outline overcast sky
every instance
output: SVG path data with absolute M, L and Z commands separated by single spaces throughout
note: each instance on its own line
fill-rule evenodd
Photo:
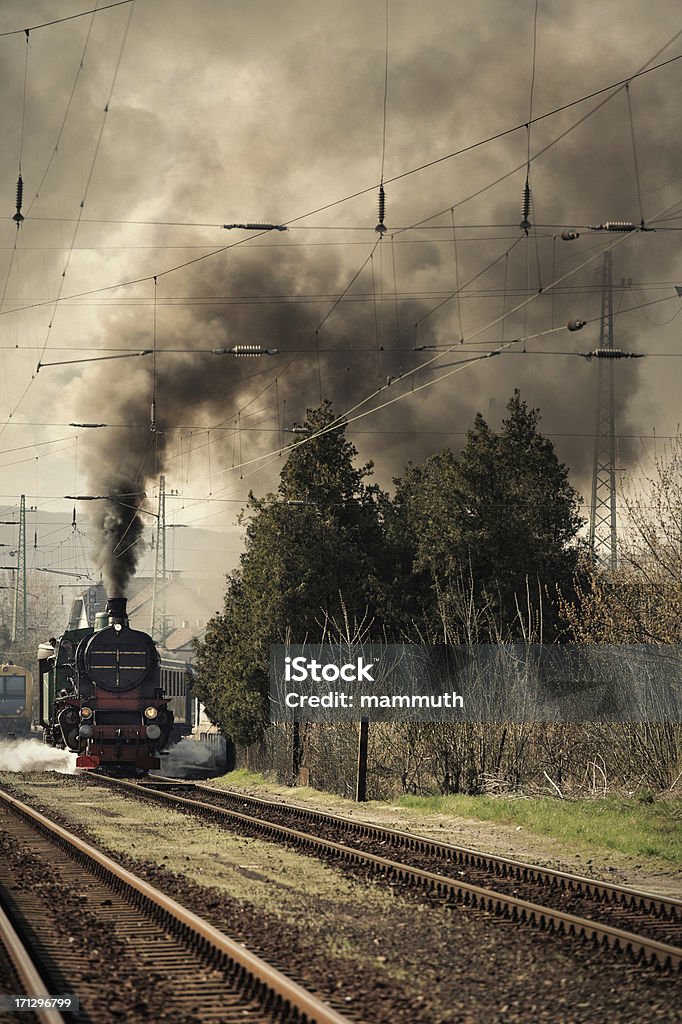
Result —
M 616 345 L 651 357 L 616 365 L 617 426 L 622 465 L 650 457 L 656 436 L 674 435 L 680 418 L 679 257 L 680 167 L 679 101 L 682 59 L 631 81 L 629 91 L 609 91 L 524 128 L 534 118 L 682 53 L 679 5 L 671 0 L 538 0 L 533 67 L 534 1 L 276 0 L 138 0 L 30 32 L 0 36 L 3 144 L 0 165 L 5 199 L 0 220 L 0 504 L 7 509 L 23 494 L 49 512 L 71 510 L 60 495 L 98 492 L 134 476 L 153 498 L 159 472 L 179 495 L 168 504 L 173 521 L 228 529 L 249 489 L 262 493 L 275 487 L 285 431 L 323 396 L 355 417 L 350 436 L 386 488 L 405 465 L 449 444 L 457 449 L 478 410 L 497 427 L 514 386 L 542 412 L 542 423 L 584 494 L 589 492 L 597 363 L 552 353 L 588 351 L 598 346 L 603 252 L 612 244 Z M 0 7 L 0 34 L 87 11 L 87 2 L 7 0 Z M 470 356 L 522 337 L 530 339 L 437 382 L 453 365 L 408 374 L 435 354 L 414 347 L 456 343 Z M 202 351 L 254 342 L 281 350 L 277 356 L 243 360 Z M 641 220 L 658 229 L 629 237 L 589 231 L 588 224 Z M 59 366 L 37 365 L 154 348 L 156 355 Z M 532 203 L 528 238 L 519 227 L 529 145 Z M 256 221 L 290 225 L 287 232 L 226 231 L 221 225 Z M 385 236 L 375 232 L 382 153 L 386 197 Z M 22 227 L 12 221 L 19 165 L 24 183 Z M 589 321 L 581 332 L 552 331 L 574 317 Z M 98 432 L 69 427 L 71 421 L 111 424 Z M 575 227 L 581 238 L 562 242 L 563 228 Z M 503 137 L 447 158 L 501 132 Z M 433 366 L 464 358 L 458 350 Z M 156 433 L 149 430 L 154 393 Z

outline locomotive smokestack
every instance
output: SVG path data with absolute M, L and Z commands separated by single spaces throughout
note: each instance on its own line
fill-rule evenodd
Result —
M 127 605 L 127 598 L 123 597 L 109 597 L 107 602 L 108 622 L 109 626 L 117 624 L 128 626 Z

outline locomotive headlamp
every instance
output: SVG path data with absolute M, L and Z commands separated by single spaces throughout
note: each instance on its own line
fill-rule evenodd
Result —
M 145 718 L 150 719 L 155 719 L 158 714 L 158 708 L 151 706 L 144 709 L 144 714 Z
M 79 730 L 79 735 L 80 739 L 91 739 L 94 734 L 94 730 L 92 724 L 82 724 Z
M 146 734 L 149 739 L 155 740 L 159 738 L 161 734 L 161 730 L 159 726 L 155 724 L 147 725 L 145 730 Z
M 87 706 L 82 706 L 80 713 L 82 719 L 90 719 L 93 714 L 93 709 Z

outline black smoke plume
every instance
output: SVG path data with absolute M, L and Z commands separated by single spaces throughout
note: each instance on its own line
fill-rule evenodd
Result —
M 128 582 L 133 573 L 142 550 L 142 534 L 144 526 L 139 510 L 144 496 L 127 492 L 125 482 L 120 482 L 118 487 L 113 487 L 113 497 L 103 497 L 97 502 L 91 516 L 91 521 L 95 530 L 96 542 L 93 553 L 97 566 L 101 568 L 108 597 L 122 597 L 126 595 Z
M 514 386 L 542 413 L 541 429 L 549 434 L 583 494 L 589 494 L 597 367 L 575 355 L 598 347 L 601 253 L 554 292 L 546 286 L 614 239 L 588 231 L 586 224 L 652 218 L 679 195 L 678 64 L 631 83 L 632 124 L 623 90 L 572 132 L 567 130 L 589 110 L 584 103 L 532 128 L 530 153 L 549 147 L 531 166 L 532 203 L 528 238 L 519 229 L 528 135 L 525 129 L 460 157 L 386 185 L 386 235 L 344 298 L 334 305 L 368 256 L 370 244 L 335 246 L 335 242 L 373 239 L 377 195 L 373 192 L 296 227 L 166 275 L 159 273 L 174 257 L 135 254 L 135 271 L 118 277 L 157 278 L 156 370 L 149 356 L 109 363 L 85 372 L 69 406 L 80 419 L 103 419 L 113 425 L 84 439 L 91 493 L 139 496 L 97 506 L 98 550 L 114 587 L 124 588 L 141 549 L 143 493 L 165 472 L 177 485 L 206 475 L 209 450 L 218 489 L 239 497 L 272 487 L 280 462 L 247 480 L 253 466 L 231 472 L 231 467 L 277 450 L 292 438 L 282 431 L 327 396 L 341 413 L 383 385 L 377 405 L 405 392 L 405 399 L 351 425 L 361 458 L 374 458 L 378 482 L 387 487 L 409 459 L 418 461 L 447 445 L 458 449 L 478 410 L 497 428 Z M 378 174 L 384 62 L 381 45 L 366 44 L 366 5 L 359 5 L 337 33 L 324 18 L 306 29 L 305 43 L 290 33 L 274 51 L 242 56 L 251 88 L 228 113 L 230 133 L 216 133 L 212 94 L 232 96 L 233 68 L 225 59 L 220 31 L 212 34 L 211 88 L 186 100 L 181 90 L 164 89 L 163 106 L 132 105 L 120 113 L 127 134 L 105 139 L 103 210 L 124 220 L 150 207 L 161 220 L 213 220 L 281 222 L 355 191 Z M 387 142 L 387 178 L 527 120 L 533 9 L 486 0 L 482 5 L 433 5 L 434 19 L 410 20 L 410 5 L 392 12 Z M 667 27 L 656 28 L 642 12 L 631 26 L 618 5 L 546 4 L 539 18 L 535 110 L 543 112 L 634 72 L 677 28 L 673 4 L 665 5 Z M 637 290 L 637 282 L 672 284 L 680 268 L 676 234 L 645 232 L 614 249 L 616 347 L 640 352 L 661 347 L 662 331 L 640 313 L 623 313 L 652 295 Z M 646 435 L 676 400 L 675 361 L 650 359 L 616 365 L 617 432 Z M 434 353 L 427 348 L 465 341 L 443 364 L 579 319 L 591 321 L 580 334 L 552 333 L 419 391 L 418 386 L 440 375 L 433 367 L 405 377 Z M 100 314 L 101 347 L 152 348 L 152 316 L 150 306 Z M 251 360 L 212 355 L 210 349 L 254 342 L 280 349 L 281 356 Z M 532 294 L 532 305 L 470 340 L 470 335 Z M 153 60 L 162 61 L 164 34 L 144 41 Z M 392 231 L 440 212 L 444 214 L 421 229 L 392 235 Z M 561 226 L 578 226 L 580 239 L 562 242 Z M 458 282 L 469 283 L 461 300 L 444 301 Z M 342 225 L 365 226 L 370 235 L 342 235 Z M 618 453 L 624 467 L 633 455 L 624 437 Z M 639 149 L 639 183 L 633 164 L 632 135 Z M 174 244 L 177 237 L 158 230 L 159 245 Z M 194 236 L 215 247 L 216 234 Z M 518 173 L 486 188 L 517 165 Z M 192 80 L 179 69 L 174 84 Z

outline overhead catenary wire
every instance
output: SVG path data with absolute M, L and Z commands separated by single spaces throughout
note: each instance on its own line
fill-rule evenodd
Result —
M 385 56 L 382 125 L 382 141 L 378 200 L 378 222 L 374 230 L 381 236 L 386 232 L 385 219 L 385 199 L 384 178 L 386 147 L 387 113 L 388 85 L 389 45 L 389 0 L 385 0 Z
M 650 306 L 669 301 L 676 296 L 664 296 L 664 297 L 650 300 L 646 302 L 639 302 L 631 306 L 622 307 L 619 314 L 640 310 Z M 454 351 L 458 342 L 452 342 L 451 344 L 439 345 L 416 346 L 414 350 L 419 351 L 441 349 L 443 350 L 443 354 Z M 170 424 L 166 424 L 164 430 L 186 429 L 205 430 L 216 430 L 220 429 L 220 425 L 214 424 L 209 428 L 196 424 L 191 428 Z M 553 328 L 548 331 L 544 331 L 537 334 L 514 339 L 514 342 L 524 341 L 525 342 L 560 330 L 563 331 L 564 327 L 559 328 Z M 88 426 L 102 426 L 119 427 L 125 429 L 129 429 L 136 426 L 135 424 L 126 423 L 114 424 L 70 424 L 77 427 Z M 69 424 L 63 423 L 58 423 L 30 424 L 17 422 L 16 426 L 66 426 Z M 161 350 L 162 352 L 166 351 L 170 354 L 177 352 L 183 353 L 190 352 L 200 354 L 202 350 L 180 348 L 182 349 L 175 349 Z M 325 351 L 347 351 L 374 352 L 376 348 L 359 349 L 333 348 Z M 662 352 L 658 353 L 646 353 L 656 356 L 672 357 L 678 355 L 682 356 L 682 353 L 668 352 Z M 308 352 L 308 349 L 296 349 L 294 350 L 284 350 L 283 355 L 288 351 L 304 352 Z M 501 318 L 503 329 L 507 314 L 505 310 Z M 136 425 L 142 429 L 145 425 L 140 423 Z M 596 322 L 599 317 L 593 317 L 591 321 Z M 268 386 L 261 390 L 260 394 L 267 390 Z M 19 451 L 20 449 L 13 450 L 7 450 L 7 452 Z M 42 443 L 54 443 L 51 441 L 39 442 Z M 131 352 L 127 354 L 141 354 L 136 352 Z M 65 440 L 68 438 L 57 438 L 57 440 Z M 24 447 L 30 447 L 34 446 L 32 443 Z M 211 349 L 206 349 L 207 354 L 211 352 Z M 151 350 L 147 350 L 146 354 L 150 354 Z M 541 354 L 536 352 L 532 352 L 529 354 Z M 413 349 L 404 349 L 405 352 Z M 504 333 L 502 341 L 504 344 Z M 258 374 L 249 376 L 260 376 Z M 421 366 L 418 370 L 424 369 Z M 461 345 L 462 340 L 458 341 Z M 665 283 L 669 286 L 671 283 Z M 240 383 L 236 381 L 236 385 Z
M 80 223 L 80 218 L 86 202 L 103 134 L 104 128 L 115 86 L 130 26 L 135 0 L 131 0 L 127 19 L 102 117 L 98 136 L 79 208 L 79 215 L 76 221 L 67 256 L 59 283 L 56 298 L 49 304 L 53 305 L 38 362 L 38 369 L 42 363 L 44 355 L 48 345 L 56 313 L 58 308 Z M 4 432 L 9 421 L 20 406 L 35 380 L 35 373 L 30 378 L 13 409 L 10 409 L 8 419 L 0 428 L 0 438 Z
M 500 321 L 504 322 L 507 317 L 538 297 L 542 293 L 538 292 L 512 309 L 505 312 L 495 320 L 476 331 L 469 337 L 474 337 Z M 433 357 L 428 363 L 415 367 L 413 371 L 410 371 L 402 376 L 408 377 L 412 373 L 420 372 L 431 363 L 456 350 L 459 342 L 453 342 L 451 346 L 445 347 L 444 351 Z M 241 455 L 241 445 L 242 431 L 245 429 L 241 423 L 241 410 L 238 414 L 239 426 L 237 433 L 239 438 L 240 454 L 240 459 L 239 464 L 235 465 L 235 469 L 241 469 L 245 466 L 255 462 L 256 463 L 269 456 L 261 456 L 243 463 Z M 601 254 L 601 252 L 587 259 L 579 266 L 568 272 L 558 279 L 556 283 L 566 279 L 579 271 L 584 266 L 589 264 Z M 661 299 L 654 300 L 650 303 L 641 304 L 621 310 L 625 312 L 641 308 L 644 305 L 650 305 L 669 300 L 672 296 L 666 296 Z M 497 353 L 488 351 L 476 356 L 473 361 L 478 362 L 485 358 L 489 358 Z M 530 340 L 530 338 L 517 338 L 503 344 L 503 347 L 507 348 L 522 341 Z M 560 328 L 554 328 L 547 331 L 539 332 L 531 337 L 538 337 L 561 330 L 563 331 L 566 328 L 562 327 Z M 360 407 L 385 388 L 381 387 L 374 394 L 369 396 L 358 405 L 354 407 L 353 411 Z M 215 424 L 207 429 L 214 430 L 219 428 L 220 424 Z M 267 391 L 270 385 L 268 385 L 258 393 L 262 394 Z M 630 236 L 624 235 L 617 240 L 620 242 Z M 414 390 L 419 390 L 428 385 L 422 385 Z M 450 373 L 444 375 L 439 380 L 450 376 Z M 378 409 L 368 410 L 367 414 L 373 411 L 378 411 Z M 492 265 L 499 260 L 499 257 L 494 260 Z M 392 404 L 396 399 L 384 404 Z M 346 412 L 339 420 L 343 419 L 347 414 Z M 467 359 L 466 363 L 467 365 L 472 361 Z M 430 384 L 437 383 L 437 380 L 428 383 Z M 468 340 L 464 343 L 469 344 L 471 340 Z M 585 355 L 582 353 L 573 353 L 579 355 Z M 196 427 L 192 429 L 200 429 L 202 428 Z M 434 367 L 434 369 L 439 369 L 439 367 Z M 385 406 L 380 406 L 377 408 L 382 408 Z M 549 288 L 554 287 L 550 284 Z M 353 420 L 348 421 L 353 423 Z M 612 243 L 614 245 L 619 243 Z M 371 349 L 366 351 L 372 351 Z M 405 395 L 400 397 L 406 397 Z M 171 426 L 169 429 L 173 429 Z
M 682 54 L 656 65 L 648 66 L 655 60 L 682 35 L 682 28 L 672 37 L 646 62 L 635 72 L 627 78 L 582 97 L 580 102 L 594 98 L 607 92 L 611 93 L 565 129 L 557 136 L 530 157 L 531 163 L 547 152 L 609 102 L 628 84 L 671 62 L 682 59 Z M 462 205 L 505 180 L 523 168 L 525 164 L 521 163 L 459 201 L 455 206 Z M 531 127 L 549 115 L 542 115 L 530 119 L 526 124 L 517 126 L 517 130 L 521 127 L 526 127 L 529 132 Z M 423 225 L 433 218 L 445 214 L 447 210 L 441 210 L 436 213 L 410 226 L 411 228 Z M 578 104 L 572 102 L 562 107 L 554 109 L 551 113 L 555 114 Z M 499 135 L 485 141 L 495 141 L 510 132 L 505 132 Z M 461 155 L 462 150 L 455 155 Z
M 55 156 L 57 155 L 62 137 L 71 109 L 77 86 L 84 68 L 85 59 L 90 41 L 95 19 L 95 15 L 106 8 L 100 8 L 91 12 L 92 16 L 87 31 L 77 68 L 55 142 L 44 170 L 27 211 L 27 215 L 30 215 L 32 209 L 41 192 L 53 164 Z M 125 0 L 130 4 L 135 0 Z M 63 218 L 58 219 L 63 223 Z M 72 243 L 71 249 L 75 248 Z
M 56 301 L 66 301 L 150 281 L 154 276 L 161 277 L 198 263 L 260 237 L 268 232 L 263 232 L 213 249 L 209 252 L 152 274 L 148 274 L 91 289 L 56 299 L 43 300 L 4 311 L 3 315 L 46 306 Z M 623 79 L 534 117 L 533 124 L 538 122 L 604 93 L 623 88 L 625 83 L 654 72 L 682 59 L 682 53 L 650 68 L 645 65 L 643 69 Z M 428 163 L 417 166 L 385 180 L 390 183 L 415 174 L 434 165 L 456 157 L 504 137 L 526 127 L 526 121 L 447 154 Z M 323 206 L 299 215 L 286 222 L 287 227 L 377 189 L 374 184 Z M 499 179 L 487 185 L 481 190 L 454 204 L 456 208 L 521 169 L 519 165 Z M 541 151 L 535 154 L 535 159 L 576 127 L 580 122 L 576 122 Z M 428 220 L 448 212 L 452 206 L 448 206 L 437 214 L 400 230 L 411 230 L 423 224 Z M 682 34 L 681 29 L 662 49 L 666 48 Z M 590 116 L 599 108 L 595 108 L 584 117 Z
M 20 28 L 0 32 L 0 38 L 28 32 L 34 32 L 47 27 L 84 17 L 90 14 L 97 14 L 109 9 L 134 3 L 136 0 L 117 0 L 117 2 L 107 4 L 72 15 L 33 25 L 28 28 Z
M 318 337 L 318 336 L 317 335 L 317 337 Z
M 638 72 L 621 81 L 620 83 L 615 83 L 621 85 L 627 82 L 629 82 L 643 74 L 647 74 L 676 60 L 682 55 L 678 55 L 678 56 L 671 58 L 667 61 L 663 62 L 660 64 L 653 67 L 647 67 L 646 65 Z M 606 91 L 610 88 L 614 88 L 615 86 L 607 87 L 603 89 L 589 94 L 588 96 L 582 97 L 578 100 L 564 105 L 536 118 L 532 118 L 532 122 L 534 122 L 548 116 L 552 113 L 555 113 L 566 108 L 584 100 L 592 97 L 602 92 Z M 426 165 L 420 165 L 420 167 L 411 169 L 409 172 L 403 172 L 403 174 L 399 175 L 394 178 L 389 180 L 396 180 L 399 178 L 404 176 L 409 173 L 416 173 L 417 170 L 423 169 Z M 516 129 L 510 129 L 502 133 L 499 133 L 495 136 L 491 137 L 487 140 L 483 140 L 476 145 L 484 144 L 485 141 L 490 141 L 490 139 L 502 137 L 502 135 L 506 134 Z M 440 162 L 441 159 L 447 159 L 464 151 L 468 151 L 472 147 L 466 147 L 465 149 L 456 151 L 456 153 L 450 154 L 443 158 L 439 158 L 436 162 Z M 664 47 L 657 52 L 660 53 L 676 39 L 681 33 L 677 33 L 673 38 L 666 43 Z M 19 404 L 20 404 L 29 388 L 30 388 L 30 382 L 24 393 L 19 400 Z M 203 259 L 216 253 L 208 253 L 201 257 L 198 257 L 198 259 Z M 308 214 L 296 219 L 297 221 L 304 218 L 313 214 Z M 187 261 L 186 263 L 180 265 L 180 267 L 190 265 Z M 216 251 L 224 251 L 224 249 L 229 247 L 222 247 L 221 250 Z M 655 57 L 649 60 L 647 64 L 651 63 L 651 60 L 655 59 Z M 430 162 L 428 166 L 432 166 L 434 162 Z M 355 195 L 362 194 L 362 192 L 358 193 L 355 193 Z M 528 128 L 530 125 L 531 121 L 528 122 Z M 337 202 L 342 202 L 346 200 L 340 200 Z M 98 289 L 95 291 L 99 291 L 103 289 Z M 19 405 L 15 406 L 15 412 L 17 407 Z M 164 273 L 171 272 L 169 271 L 165 271 Z M 180 269 L 179 268 L 172 268 L 174 269 Z M 367 192 L 368 190 L 362 190 Z M 331 205 L 337 205 L 336 203 Z M 188 262 L 194 262 L 193 260 Z M 128 283 L 134 283 L 133 281 Z M 116 287 L 115 285 L 110 287 Z M 10 311 L 4 311 L 5 313 Z
M 529 108 L 528 121 L 526 126 L 527 144 L 526 176 L 523 194 L 520 227 L 528 237 L 531 226 L 530 220 L 531 208 L 531 191 L 530 178 L 531 156 L 531 129 L 533 114 L 533 105 L 536 69 L 537 37 L 537 28 L 539 0 L 534 0 L 534 10 L 532 36 L 532 46 L 531 69 L 529 96 Z
M 641 225 L 644 226 L 645 222 L 643 206 L 639 167 L 633 115 L 630 91 L 630 83 L 628 82 L 625 87 L 631 138 L 634 169 Z
M 19 181 L 21 184 L 22 164 L 24 144 L 27 91 L 29 46 L 30 30 L 24 30 L 25 38 L 25 56 L 24 67 L 23 88 L 20 125 L 19 166 Z M 17 214 L 20 215 L 20 211 L 19 194 L 17 200 Z M 23 191 L 23 182 L 20 189 Z M 17 226 L 20 224 L 18 220 Z
M 435 385 L 473 364 L 468 361 L 465 365 L 459 365 L 434 380 L 427 382 L 367 410 L 359 412 L 361 408 L 385 390 L 386 386 L 378 388 L 323 428 L 289 445 L 290 450 L 311 442 L 325 434 L 339 429 L 340 425 L 345 423 L 349 424 L 375 413 L 424 389 Z M 538 292 L 509 310 L 507 315 L 517 312 L 537 299 L 540 295 L 593 262 L 600 256 L 601 251 L 590 256 L 577 267 L 570 270 L 549 285 L 542 293 Z M 426 366 L 458 348 L 455 343 L 451 349 L 439 354 L 422 366 L 406 372 L 403 376 L 403 380 L 422 370 Z M 272 457 L 274 453 L 270 452 L 242 463 L 238 468 L 242 471 L 244 467 L 261 462 Z M 503 317 L 499 316 L 472 333 L 469 340 L 498 324 Z M 605 247 L 612 250 L 631 237 L 634 232 L 622 235 Z M 475 362 L 490 358 L 492 353 L 481 354 Z M 517 342 L 506 342 L 506 347 Z

